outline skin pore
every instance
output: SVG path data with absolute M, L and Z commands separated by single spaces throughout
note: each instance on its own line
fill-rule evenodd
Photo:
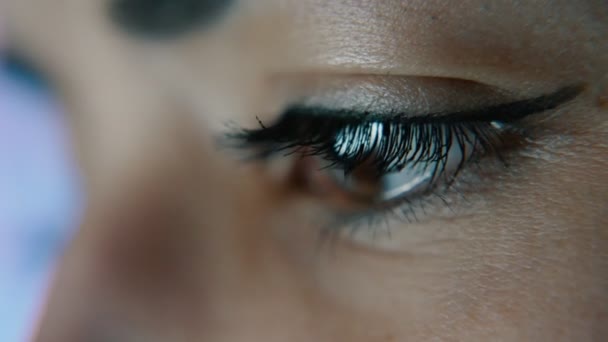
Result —
M 138 36 L 127 31 L 108 15 L 109 0 L 9 0 L 5 5 L 9 40 L 47 72 L 67 107 L 88 205 L 79 231 L 62 259 L 36 342 L 99 341 L 600 341 L 608 336 L 608 44 L 608 7 L 603 0 L 482 1 L 396 0 L 238 0 L 218 23 L 168 37 Z M 319 231 L 331 210 L 322 197 L 302 193 L 290 183 L 295 162 L 287 157 L 270 163 L 243 163 L 236 152 L 218 147 L 217 137 L 225 134 L 227 122 L 246 128 L 259 128 L 256 116 L 264 122 L 276 122 L 290 103 L 308 97 L 327 106 L 385 105 L 425 113 L 533 98 L 579 83 L 585 90 L 574 100 L 522 123 L 534 132 L 523 147 L 509 155 L 509 169 L 488 169 L 468 178 L 477 185 L 447 209 L 432 208 L 424 219 L 407 221 L 387 217 L 390 234 L 368 232 L 341 235 L 327 248 L 319 248 Z

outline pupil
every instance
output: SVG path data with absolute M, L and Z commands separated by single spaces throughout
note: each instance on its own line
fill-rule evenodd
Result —
M 213 24 L 225 14 L 234 2 L 234 0 L 115 0 L 111 6 L 110 11 L 111 16 L 118 25 L 130 32 L 140 35 L 156 37 L 171 37 Z

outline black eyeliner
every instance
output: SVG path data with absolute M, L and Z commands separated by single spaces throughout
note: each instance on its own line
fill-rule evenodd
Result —
M 481 109 L 458 112 L 443 115 L 441 114 L 429 115 L 435 119 L 447 120 L 443 122 L 458 121 L 476 121 L 480 122 L 497 121 L 506 123 L 520 120 L 528 116 L 554 109 L 576 98 L 585 88 L 580 85 L 564 87 L 551 94 L 543 95 L 535 98 L 516 101 L 508 103 L 489 106 Z
M 318 116 L 328 119 L 343 119 L 350 122 L 354 120 L 365 121 L 391 122 L 398 121 L 404 123 L 424 123 L 428 122 L 439 123 L 446 123 L 466 121 L 471 122 L 489 122 L 494 121 L 505 122 L 511 122 L 519 120 L 531 115 L 554 109 L 578 96 L 583 90 L 584 86 L 566 86 L 553 93 L 544 95 L 534 98 L 488 106 L 482 108 L 450 112 L 440 112 L 421 115 L 413 115 L 416 113 L 396 113 L 388 114 L 380 113 L 376 114 L 372 111 L 362 111 L 347 109 L 329 109 L 321 107 L 313 107 L 296 105 L 290 108 L 285 112 L 284 117 L 288 118 Z
M 424 115 L 414 115 L 407 113 L 382 114 L 371 111 L 360 111 L 348 109 L 329 109 L 321 107 L 302 106 L 298 105 L 288 108 L 276 124 L 266 126 L 260 122 L 261 128 L 257 129 L 244 130 L 235 134 L 230 134 L 229 138 L 235 138 L 243 143 L 253 145 L 278 143 L 283 144 L 291 143 L 295 146 L 297 142 L 303 145 L 309 145 L 311 131 L 316 136 L 321 136 L 336 132 L 344 127 L 373 122 L 377 122 L 389 125 L 410 125 L 470 123 L 490 123 L 495 122 L 506 123 L 515 122 L 531 115 L 554 109 L 570 101 L 576 97 L 585 89 L 582 85 L 564 87 L 553 93 L 540 96 L 535 98 L 522 100 L 475 109 L 444 113 L 431 113 Z

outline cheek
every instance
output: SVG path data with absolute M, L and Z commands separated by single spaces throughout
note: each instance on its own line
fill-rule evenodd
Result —
M 548 327 L 556 327 L 569 321 L 573 328 L 568 334 L 593 331 L 600 325 L 602 307 L 608 300 L 608 292 L 605 287 L 608 269 L 604 251 L 608 248 L 608 216 L 605 209 L 608 205 L 608 189 L 605 170 L 608 164 L 597 156 L 605 155 L 605 147 L 587 142 L 586 136 L 578 136 L 569 144 L 565 144 L 556 149 L 541 148 L 537 153 L 524 157 L 521 170 L 515 170 L 514 178 L 504 182 L 501 190 L 492 195 L 486 215 L 481 214 L 475 227 L 484 227 L 471 232 L 471 246 L 467 247 L 470 259 L 467 271 L 462 273 L 463 284 L 469 293 L 474 293 L 479 301 L 473 306 L 481 318 L 486 311 L 497 313 L 507 321 L 520 321 L 533 318 Z

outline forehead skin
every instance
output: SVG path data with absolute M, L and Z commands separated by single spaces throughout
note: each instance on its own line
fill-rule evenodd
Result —
M 604 41 L 603 33 L 606 29 L 606 6 L 600 1 L 573 2 L 569 1 L 484 1 L 472 0 L 459 2 L 433 1 L 337 1 L 333 2 L 313 1 L 303 3 L 303 31 L 318 33 L 317 40 L 311 41 L 322 54 L 318 58 L 318 63 L 384 73 L 456 77 L 475 80 L 483 78 L 484 83 L 493 82 L 516 84 L 523 81 L 554 81 L 565 77 L 569 73 L 572 79 L 574 72 L 567 70 L 555 73 L 565 65 L 581 70 L 588 61 L 575 59 L 598 51 Z
M 588 1 L 415 1 L 243 0 L 219 26 L 170 40 L 148 41 L 129 36 L 111 23 L 103 1 L 63 0 L 10 0 L 5 2 L 10 38 L 48 71 L 63 96 L 69 111 L 89 197 L 89 207 L 81 231 L 65 258 L 38 341 L 44 342 L 83 340 L 102 331 L 113 332 L 106 340 L 121 341 L 143 335 L 144 340 L 274 341 L 543 340 L 601 340 L 605 337 L 608 300 L 608 158 L 608 111 L 601 98 L 608 93 L 608 6 L 604 0 Z M 401 253 L 384 253 L 339 242 L 333 257 L 316 252 L 317 230 L 307 224 L 316 204 L 302 203 L 276 183 L 272 173 L 255 166 L 239 166 L 214 144 L 214 137 L 228 120 L 244 125 L 254 124 L 258 112 L 275 118 L 292 95 L 294 81 L 314 75 L 335 78 L 368 74 L 396 77 L 456 78 L 478 82 L 523 97 L 537 95 L 570 84 L 585 84 L 586 93 L 544 122 L 548 133 L 521 153 L 509 176 L 498 177 L 492 187 L 469 199 L 480 203 L 474 214 L 452 219 L 409 224 L 395 221 L 393 235 Z
M 348 68 L 370 72 L 457 76 L 465 78 L 479 78 L 479 72 L 493 79 L 499 71 L 514 82 L 539 77 L 558 79 L 569 73 L 572 78 L 574 72 L 555 73 L 565 65 L 582 70 L 585 59 L 575 59 L 601 49 L 606 28 L 606 4 L 601 0 L 572 2 L 567 0 L 545 1 L 488 1 L 470 0 L 453 3 L 442 1 L 384 1 L 262 0 L 254 3 L 242 2 L 228 24 L 217 32 L 194 34 L 193 39 L 200 40 L 201 35 L 229 37 L 236 43 L 259 49 L 281 44 L 285 51 L 275 51 L 281 54 L 291 51 L 305 52 L 305 59 L 291 58 L 285 62 L 296 68 L 327 68 L 333 66 L 341 71 Z M 38 36 L 49 22 L 58 26 L 53 32 L 66 37 L 81 36 L 103 28 L 98 26 L 108 25 L 106 1 L 79 2 L 72 0 L 62 0 L 51 5 L 35 4 L 37 0 L 29 0 L 8 6 L 26 17 L 14 21 L 13 26 L 26 26 L 23 30 L 33 30 L 37 15 L 45 18 L 37 22 Z M 234 27 L 255 29 L 249 32 L 224 32 Z M 273 60 L 275 68 L 288 67 Z

